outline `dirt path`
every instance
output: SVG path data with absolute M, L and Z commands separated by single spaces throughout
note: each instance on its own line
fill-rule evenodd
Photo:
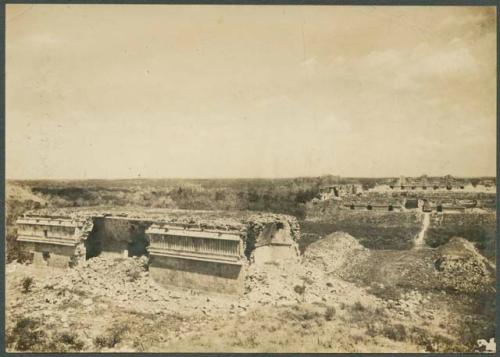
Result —
M 424 245 L 424 240 L 425 234 L 430 224 L 430 213 L 425 211 L 423 219 L 422 228 L 415 240 L 414 250 L 415 249 L 419 249 L 423 247 Z

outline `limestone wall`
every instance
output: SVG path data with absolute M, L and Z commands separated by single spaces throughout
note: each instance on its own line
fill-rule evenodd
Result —
M 229 264 L 200 261 L 160 256 L 151 257 L 149 270 L 152 278 L 159 283 L 165 286 L 174 286 L 232 294 L 237 294 L 242 293 L 243 289 L 244 275 L 244 266 Z
M 411 249 L 414 243 L 414 239 L 422 227 L 422 215 L 418 212 L 413 211 L 403 212 L 388 212 L 376 211 L 339 210 L 335 211 L 328 211 L 321 215 L 316 216 L 301 222 L 301 229 L 307 239 L 301 239 L 299 243 L 302 253 L 308 244 L 315 240 L 328 235 L 334 232 L 342 231 L 348 233 L 357 239 L 366 247 L 372 249 L 395 249 L 402 250 Z
M 490 212 L 488 213 L 435 213 L 431 214 L 431 221 L 425 237 L 426 243 L 432 247 L 437 247 L 448 242 L 453 237 L 462 237 L 469 241 L 474 242 L 477 249 L 484 255 L 489 258 L 494 259 L 496 248 L 496 212 Z
M 76 247 L 49 244 L 25 242 L 22 242 L 24 248 L 28 251 L 33 252 L 33 264 L 37 266 L 46 266 L 58 268 L 67 268 L 75 261 L 76 251 Z

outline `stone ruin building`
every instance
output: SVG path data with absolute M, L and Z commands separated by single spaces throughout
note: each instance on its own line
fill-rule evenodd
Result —
M 400 190 L 404 191 L 417 190 L 442 190 L 440 191 L 449 190 L 463 190 L 467 187 L 467 182 L 449 175 L 442 177 L 434 177 L 432 178 L 425 175 L 420 176 L 415 178 L 402 176 L 389 185 L 390 189 Z
M 321 200 L 325 200 L 334 199 L 340 200 L 344 197 L 359 195 L 363 192 L 363 188 L 361 184 L 338 184 L 322 187 L 320 192 Z
M 350 183 L 346 184 L 336 184 L 323 187 L 320 191 L 320 199 L 316 198 L 311 201 L 313 205 L 326 201 L 332 207 L 343 210 L 360 211 L 384 211 L 397 212 L 411 210 L 415 210 L 423 212 L 450 213 L 463 213 L 468 211 L 490 209 L 495 207 L 495 180 L 489 179 L 482 179 L 473 184 L 470 179 L 454 177 L 450 175 L 439 177 L 434 177 L 424 175 L 417 177 L 381 178 L 374 187 L 364 190 L 362 185 Z
M 29 212 L 17 220 L 17 240 L 25 249 L 33 254 L 33 264 L 62 268 L 70 268 L 87 259 L 97 256 L 123 257 L 148 255 L 150 276 L 160 284 L 236 294 L 242 292 L 246 268 L 250 264 L 259 264 L 278 259 L 299 259 L 297 242 L 300 238 L 299 224 L 294 217 L 276 214 L 243 212 L 163 210 L 138 210 L 125 213 L 115 210 L 98 210 L 84 209 L 58 210 L 45 209 Z

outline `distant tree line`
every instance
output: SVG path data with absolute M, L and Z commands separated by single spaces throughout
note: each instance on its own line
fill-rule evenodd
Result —
M 243 210 L 266 211 L 290 214 L 302 219 L 305 215 L 306 203 L 319 196 L 321 186 L 331 184 L 326 178 L 267 179 L 175 180 L 150 180 L 74 181 L 63 182 L 57 181 L 35 181 L 23 183 L 31 187 L 32 192 L 42 197 L 55 207 L 80 206 L 137 206 L 159 208 L 195 209 L 214 210 Z

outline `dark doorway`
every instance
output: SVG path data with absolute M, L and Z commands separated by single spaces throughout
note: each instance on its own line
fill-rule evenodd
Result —
M 130 227 L 129 231 L 131 235 L 131 242 L 128 243 L 128 257 L 147 255 L 148 254 L 147 249 L 149 242 L 145 233 L 147 226 L 141 223 L 137 223 L 139 224 L 134 224 Z
M 104 222 L 104 218 L 99 217 L 93 219 L 93 226 L 92 230 L 89 235 L 85 241 L 86 255 L 86 259 L 89 259 L 98 256 L 101 252 L 102 239 Z
M 50 258 L 50 253 L 46 251 L 44 251 L 43 253 L 42 251 L 42 256 L 44 261 L 47 262 L 48 262 L 48 261 Z

